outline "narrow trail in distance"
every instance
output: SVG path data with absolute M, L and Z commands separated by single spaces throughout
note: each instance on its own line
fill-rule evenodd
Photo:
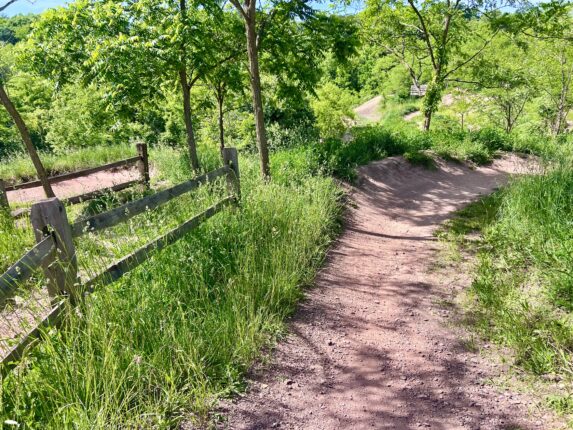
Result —
M 489 382 L 505 372 L 502 366 L 468 349 L 452 325 L 455 310 L 443 304 L 454 292 L 468 286 L 472 276 L 439 259 L 440 244 L 432 234 L 458 208 L 505 183 L 510 174 L 524 172 L 528 163 L 516 156 L 506 156 L 489 166 L 472 169 L 463 165 L 439 161 L 437 170 L 414 167 L 400 157 L 392 157 L 361 168 L 359 185 L 351 189 L 350 197 L 355 204 L 349 212 L 343 234 L 329 252 L 326 264 L 317 276 L 316 283 L 289 323 L 289 334 L 271 354 L 271 363 L 251 370 L 249 390 L 245 396 L 222 404 L 218 412 L 224 419 L 219 428 L 242 429 L 434 429 L 553 429 L 553 417 L 540 410 L 532 397 L 502 389 Z

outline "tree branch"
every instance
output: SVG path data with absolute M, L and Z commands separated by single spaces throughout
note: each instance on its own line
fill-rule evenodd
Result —
M 230 0 L 231 4 L 236 8 L 246 21 L 247 19 L 248 21 L 248 16 L 243 7 L 239 2 L 238 0 Z
M 19 0 L 9 0 L 8 2 L 1 6 L 0 7 L 0 12 L 2 12 L 8 7 L 12 4 Z
M 497 34 L 499 30 L 496 30 L 490 39 L 486 41 L 482 47 L 472 55 L 464 61 L 453 68 L 443 76 L 446 78 L 450 75 L 466 65 L 475 59 L 480 53 L 484 51 L 486 47 L 490 44 Z
M 416 6 L 413 0 L 407 0 L 413 10 L 417 16 L 422 28 L 425 37 L 424 38 L 428 47 L 430 56 L 434 69 L 437 69 L 438 67 L 435 59 L 434 52 L 430 39 L 430 34 L 428 30 L 424 20 L 420 12 Z

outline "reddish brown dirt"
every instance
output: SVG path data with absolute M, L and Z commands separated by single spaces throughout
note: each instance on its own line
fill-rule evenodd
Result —
M 382 100 L 382 96 L 376 96 L 363 104 L 353 109 L 358 117 L 367 121 L 376 122 L 380 120 L 382 116 L 380 109 L 380 104 Z
M 118 169 L 99 172 L 82 177 L 56 183 L 52 185 L 55 195 L 60 198 L 66 198 L 110 187 L 139 178 L 139 172 L 134 168 L 130 169 Z M 9 202 L 32 202 L 44 199 L 45 195 L 41 187 L 36 187 L 27 189 L 12 191 L 7 192 Z
M 360 169 L 360 184 L 351 190 L 352 206 L 344 233 L 329 253 L 327 263 L 317 277 L 316 284 L 289 323 L 289 336 L 272 352 L 270 365 L 259 366 L 251 372 L 249 390 L 245 396 L 222 404 L 217 414 L 222 417 L 217 427 L 234 429 L 419 429 L 553 429 L 552 417 L 539 410 L 534 399 L 526 395 L 508 391 L 487 382 L 504 371 L 502 367 L 478 354 L 469 351 L 449 323 L 454 312 L 438 304 L 456 289 L 466 286 L 470 275 L 450 270 L 439 274 L 435 268 L 441 244 L 433 237 L 433 231 L 457 208 L 505 183 L 509 174 L 523 170 L 523 160 L 509 157 L 475 170 L 462 165 L 443 163 L 434 171 L 412 166 L 400 158 L 389 158 Z

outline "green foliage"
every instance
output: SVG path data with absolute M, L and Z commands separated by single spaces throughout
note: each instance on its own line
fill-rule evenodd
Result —
M 556 411 L 561 414 L 573 414 L 573 396 L 569 394 L 564 396 L 554 395 L 547 396 L 546 401 L 548 406 Z
M 409 152 L 405 152 L 403 155 L 404 159 L 405 159 L 413 165 L 423 166 L 428 169 L 436 169 L 435 161 L 429 154 L 425 152 L 420 150 Z
M 30 32 L 32 24 L 36 21 L 37 15 L 30 14 L 26 15 L 19 14 L 11 17 L 0 16 L 0 44 L 5 43 L 11 44 L 13 45 L 24 39 Z
M 50 127 L 45 139 L 56 153 L 64 153 L 73 148 L 90 147 L 115 143 L 120 140 L 114 134 L 114 119 L 110 112 L 106 110 L 106 104 L 96 88 L 92 87 L 83 88 L 79 87 L 68 87 L 66 91 L 57 97 L 52 106 L 53 110 L 49 123 Z
M 350 121 L 355 117 L 353 107 L 356 103 L 356 97 L 349 91 L 328 82 L 322 86 L 317 91 L 317 98 L 312 101 L 311 104 L 316 120 L 316 124 L 323 138 L 336 138 L 341 137 L 345 130 L 350 126 Z
M 39 154 L 46 169 L 51 175 L 73 171 L 105 164 L 131 157 L 136 156 L 135 146 L 126 144 L 121 145 L 117 144 L 112 146 L 99 146 L 67 151 L 63 154 L 45 153 Z M 0 177 L 11 182 L 17 182 L 35 179 L 36 172 L 32 163 L 28 156 L 22 154 L 18 154 L 3 159 L 0 165 Z

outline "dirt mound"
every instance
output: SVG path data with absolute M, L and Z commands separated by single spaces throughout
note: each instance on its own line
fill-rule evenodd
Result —
M 455 310 L 440 305 L 454 290 L 467 287 L 470 276 L 450 267 L 435 271 L 439 245 L 432 233 L 454 210 L 505 183 L 509 175 L 527 169 L 522 159 L 512 156 L 495 161 L 491 166 L 474 169 L 462 165 L 439 161 L 437 171 L 414 167 L 401 158 L 389 158 L 360 168 L 360 184 L 350 190 L 355 205 L 348 215 L 345 231 L 329 253 L 327 262 L 317 277 L 316 284 L 289 324 L 290 335 L 272 353 L 272 365 L 252 370 L 250 390 L 245 397 L 222 405 L 219 413 L 226 417 L 220 428 L 245 429 L 285 428 L 290 429 L 401 429 L 422 428 L 445 429 L 498 429 L 509 428 L 548 429 L 551 417 L 541 415 L 533 398 L 489 385 L 487 381 L 502 373 L 502 369 L 467 349 L 448 324 Z
M 406 121 L 410 121 L 417 117 L 421 115 L 421 111 L 417 110 L 409 113 L 403 116 L 403 119 Z

